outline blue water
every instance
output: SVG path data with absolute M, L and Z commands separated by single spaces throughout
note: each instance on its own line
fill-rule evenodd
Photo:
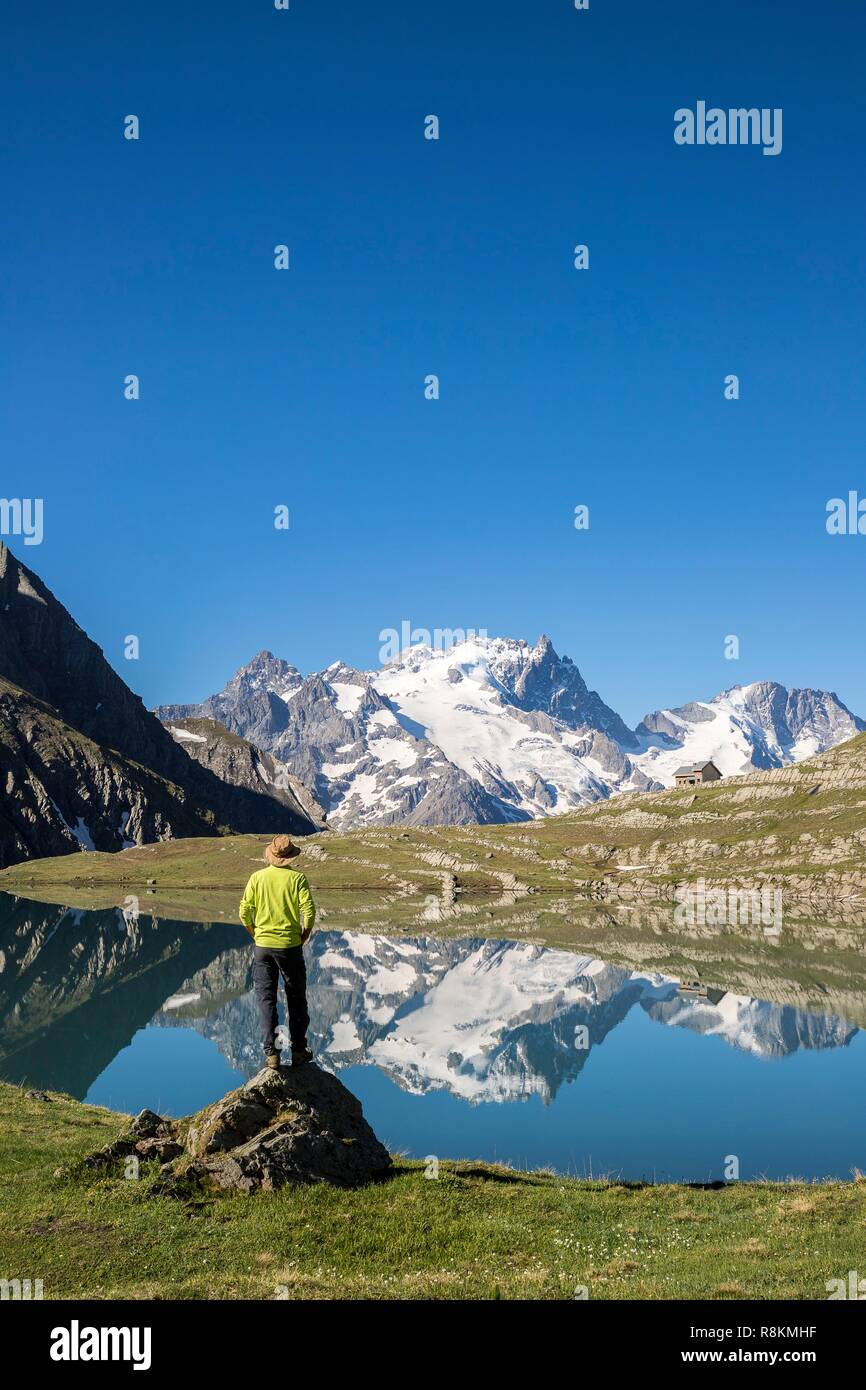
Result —
M 616 1175 L 633 1179 L 709 1181 L 722 1178 L 727 1155 L 738 1155 L 741 1178 L 801 1176 L 851 1178 L 854 1165 L 866 1171 L 866 1037 L 860 1032 L 847 1048 L 768 1061 L 731 1050 L 722 1040 L 659 1027 L 644 1015 L 633 1013 L 594 1052 L 585 1070 L 549 1103 L 536 1096 L 508 1104 L 468 1104 L 442 1091 L 419 1098 L 408 1094 L 375 1067 L 355 1066 L 340 1072 L 341 1079 L 361 1099 L 366 1114 L 384 1143 L 413 1157 L 454 1156 L 508 1162 L 523 1169 L 548 1166 L 582 1176 Z
M 482 1159 L 582 1175 L 711 1181 L 729 1176 L 735 1158 L 740 1178 L 850 1178 L 855 1169 L 866 1171 L 866 1035 L 843 1018 L 717 991 L 702 999 L 681 990 L 674 979 L 519 942 L 363 936 L 320 930 L 307 950 L 310 1041 L 318 1058 L 359 1097 L 373 1129 L 392 1150 L 419 1157 Z M 0 896 L 0 1076 L 126 1112 L 148 1108 L 174 1117 L 193 1112 L 245 1082 L 263 1062 L 246 934 L 232 926 L 124 919 L 114 911 L 71 912 Z
M 191 1113 L 244 1083 L 248 1077 L 227 1062 L 215 1045 L 190 1029 L 178 1028 L 145 1028 L 136 1032 L 132 1040 L 98 1076 L 83 1098 L 88 1103 L 127 1113 L 150 1109 L 160 1114 L 178 1116 Z
M 768 1060 L 733 1050 L 724 1041 L 658 1025 L 635 1010 L 593 1051 L 584 1071 L 548 1102 L 536 1095 L 501 1103 L 470 1103 L 441 1089 L 413 1096 L 374 1065 L 354 1065 L 339 1070 L 340 1079 L 360 1098 L 367 1118 L 386 1147 L 413 1157 L 463 1158 L 502 1162 L 528 1169 L 546 1167 L 583 1176 L 621 1176 L 629 1179 L 711 1181 L 722 1178 L 729 1155 L 738 1157 L 740 1178 L 850 1178 L 855 1167 L 866 1170 L 866 1107 L 862 1104 L 866 1077 L 866 1036 L 859 1032 L 847 1047 Z M 132 1113 L 146 1107 L 173 1116 L 190 1113 L 245 1082 L 247 1075 L 227 1063 L 215 1045 L 185 1027 L 140 1029 L 86 1092 L 86 1102 Z

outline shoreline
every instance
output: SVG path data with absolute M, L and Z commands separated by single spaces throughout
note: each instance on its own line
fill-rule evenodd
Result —
M 441 1160 L 436 1180 L 425 1179 L 425 1162 L 396 1158 L 390 1177 L 358 1189 L 295 1185 L 241 1196 L 201 1192 L 189 1197 L 161 1194 L 158 1163 L 143 1161 L 137 1181 L 82 1169 L 84 1156 L 123 1133 L 125 1116 L 54 1093 L 46 1100 L 28 1098 L 24 1088 L 0 1083 L 0 1190 L 0 1262 L 44 1281 L 44 1299 L 268 1300 L 273 1299 L 487 1299 L 826 1300 L 829 1286 L 866 1261 L 866 1181 L 788 1182 L 760 1181 L 707 1185 L 633 1183 L 525 1172 L 500 1165 Z

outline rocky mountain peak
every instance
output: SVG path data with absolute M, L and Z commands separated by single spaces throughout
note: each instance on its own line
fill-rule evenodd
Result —
M 522 645 L 509 663 L 497 662 L 495 669 L 518 707 L 527 711 L 539 711 L 561 721 L 570 729 L 602 732 L 626 748 L 636 747 L 635 736 L 616 712 L 609 708 L 596 691 L 590 691 L 578 668 L 568 656 L 559 657 L 549 636 L 543 633 L 532 648 Z
M 791 691 L 775 682 L 756 682 L 708 699 L 648 714 L 635 732 L 590 688 L 572 659 L 558 654 L 549 635 L 542 633 L 536 641 L 471 634 L 444 647 L 416 643 L 377 670 L 362 671 L 339 660 L 302 679 L 290 665 L 264 652 L 235 675 L 222 694 L 187 712 L 209 715 L 270 752 L 315 792 L 335 828 L 402 821 L 417 824 L 505 821 L 559 813 L 622 791 L 656 790 L 672 783 L 676 767 L 687 761 L 714 760 L 725 776 L 753 768 L 781 766 L 843 741 L 864 725 L 827 692 Z M 262 683 L 259 673 L 279 667 L 278 677 Z M 277 688 L 293 673 L 291 684 L 278 695 Z
M 726 777 L 754 769 L 773 768 L 796 762 L 826 750 L 864 730 L 866 723 L 855 715 L 831 692 L 787 687 L 775 681 L 765 680 L 733 686 L 706 701 L 698 701 L 645 715 L 637 730 L 642 752 L 636 760 L 646 773 L 669 785 L 677 764 L 712 760 Z
M 277 657 L 268 650 L 262 650 L 246 665 L 241 667 L 227 685 L 223 693 L 225 694 L 243 687 L 250 691 L 270 692 L 282 696 L 299 686 L 303 680 L 301 673 L 291 664 Z

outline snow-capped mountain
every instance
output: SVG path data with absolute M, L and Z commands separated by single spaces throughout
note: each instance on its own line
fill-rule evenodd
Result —
M 658 711 L 646 716 L 636 730 L 642 751 L 633 757 L 646 775 L 670 787 L 677 766 L 712 760 L 726 777 L 752 769 L 773 768 L 800 761 L 832 747 L 866 728 L 865 722 L 852 714 L 833 693 L 789 688 L 763 680 L 747 686 L 736 686 L 705 702 L 692 702 L 679 708 Z
M 184 721 L 199 716 L 216 719 L 282 761 L 304 785 L 311 788 L 328 814 L 330 826 L 338 828 L 375 823 L 492 823 L 527 818 L 514 805 L 463 772 L 418 727 L 400 719 L 393 706 L 380 695 L 369 675 L 338 663 L 286 689 L 284 663 L 263 652 L 249 666 L 240 670 L 225 691 L 197 706 L 163 706 L 158 712 L 180 738 Z
M 338 662 L 307 677 L 266 651 L 238 671 L 223 691 L 198 705 L 165 705 L 156 711 L 181 738 L 184 718 L 213 718 L 273 755 L 314 792 L 335 828 L 394 823 L 425 824 L 516 821 L 565 812 L 623 791 L 658 790 L 673 783 L 673 773 L 680 764 L 713 759 L 724 774 L 786 764 L 824 750 L 866 728 L 832 693 L 789 689 L 767 681 L 735 688 L 710 700 L 648 714 L 634 732 L 586 683 L 570 658 L 558 656 L 546 635 L 535 643 L 478 636 L 442 650 L 415 645 L 378 670 L 365 673 Z

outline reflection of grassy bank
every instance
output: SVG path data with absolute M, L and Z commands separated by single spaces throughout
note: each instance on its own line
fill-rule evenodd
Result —
M 588 1285 L 591 1298 L 825 1299 L 825 1281 L 866 1265 L 866 1184 L 742 1184 L 715 1191 L 593 1183 L 479 1165 L 442 1163 L 439 1180 L 424 1180 L 423 1165 L 398 1162 L 395 1177 L 383 1185 L 349 1193 L 322 1186 L 240 1198 L 197 1196 L 187 1204 L 150 1194 L 154 1176 L 145 1166 L 141 1181 L 85 1176 L 53 1177 L 55 1171 L 114 1138 L 125 1129 L 124 1117 L 57 1096 L 50 1102 L 28 1100 L 20 1089 L 3 1084 L 0 1088 L 0 1262 L 4 1276 L 43 1279 L 45 1298 L 273 1298 L 281 1285 L 291 1298 L 573 1298 L 579 1285 Z
M 727 928 L 677 923 L 671 904 L 631 905 L 600 902 L 571 893 L 541 893 L 509 902 L 504 894 L 450 894 L 427 883 L 424 892 L 366 891 L 336 891 L 318 882 L 318 862 L 308 866 L 319 908 L 319 929 L 334 931 L 361 931 L 375 935 L 444 938 L 484 938 L 514 940 L 595 956 L 613 964 L 700 982 L 709 987 L 818 1013 L 832 1013 L 866 1027 L 866 909 L 851 906 L 820 909 L 812 905 L 789 903 L 780 936 L 765 933 L 760 926 Z M 58 882 L 22 886 L 19 910 L 26 913 L 27 898 L 87 910 L 115 907 L 134 899 L 143 918 L 164 924 L 211 923 L 236 926 L 239 890 L 219 885 L 190 892 L 173 884 L 171 874 L 159 872 L 153 894 L 128 884 L 67 887 Z M 229 873 L 256 860 L 240 856 L 237 842 L 230 842 L 221 863 Z M 179 846 L 178 862 L 183 863 L 191 842 Z M 204 841 L 212 852 L 220 842 Z

